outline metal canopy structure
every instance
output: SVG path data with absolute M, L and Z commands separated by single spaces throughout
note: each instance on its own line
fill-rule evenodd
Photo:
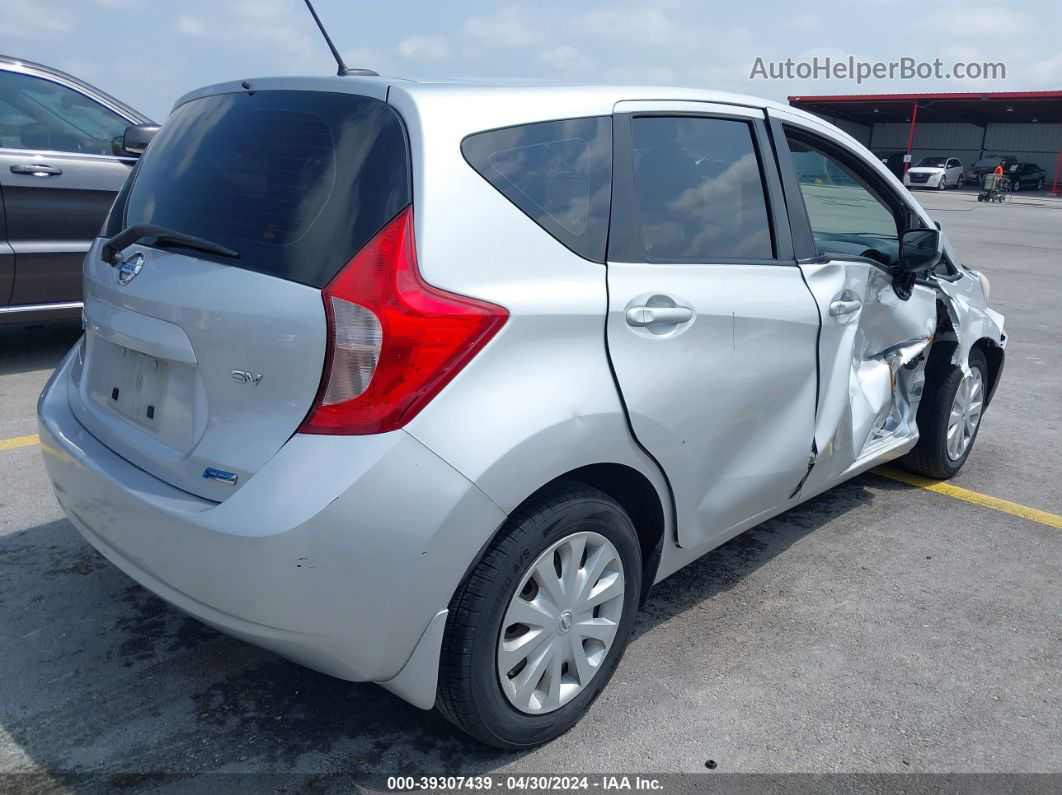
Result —
M 861 124 L 896 122 L 910 122 L 917 105 L 917 120 L 922 123 L 945 122 L 963 122 L 981 125 L 992 123 L 1062 123 L 1062 91 L 1031 91 L 1027 92 L 937 93 L 788 96 L 790 105 L 815 113 L 834 117 Z
M 843 95 L 801 95 L 788 97 L 790 105 L 834 120 L 868 127 L 872 130 L 879 129 L 878 125 L 907 124 L 906 139 L 906 160 L 910 161 L 918 125 L 941 124 L 964 124 L 982 128 L 980 155 L 986 152 L 989 127 L 1018 130 L 1035 124 L 1044 135 L 1036 136 L 1045 142 L 1039 149 L 1049 149 L 1054 165 L 1052 192 L 1058 194 L 1062 189 L 1062 136 L 1054 133 L 1062 123 L 1062 90 L 1049 91 L 1021 91 Z M 1041 163 L 1048 153 L 1042 152 Z M 911 165 L 905 162 L 904 170 Z

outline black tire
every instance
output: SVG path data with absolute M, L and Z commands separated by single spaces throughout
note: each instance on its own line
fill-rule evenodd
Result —
M 1039 178 L 1036 184 L 1036 190 L 1042 190 L 1045 182 L 1043 178 Z
M 977 428 L 964 452 L 958 459 L 952 459 L 947 452 L 947 429 L 952 406 L 963 375 L 961 368 L 947 363 L 936 364 L 931 360 L 927 367 L 926 386 L 917 414 L 917 423 L 920 433 L 918 444 L 898 462 L 905 468 L 917 474 L 936 479 L 949 479 L 959 472 L 974 446 L 984 411 L 983 405 Z M 979 369 L 986 396 L 988 384 L 988 368 L 986 359 L 982 351 L 976 348 L 971 351 L 968 362 L 970 367 Z
M 616 502 L 598 489 L 573 481 L 559 481 L 516 509 L 451 600 L 441 657 L 436 706 L 445 717 L 471 735 L 492 746 L 508 750 L 527 749 L 549 741 L 573 727 L 612 677 L 630 637 L 642 589 L 642 565 L 639 539 L 630 518 Z M 497 644 L 509 601 L 530 566 L 550 545 L 579 530 L 591 530 L 607 538 L 615 546 L 623 565 L 624 584 L 623 609 L 616 635 L 601 668 L 578 695 L 555 711 L 542 714 L 528 714 L 517 710 L 503 693 L 496 667 Z

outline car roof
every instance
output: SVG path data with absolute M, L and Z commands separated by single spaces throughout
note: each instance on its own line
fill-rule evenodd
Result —
M 743 94 L 688 87 L 670 86 L 578 83 L 517 79 L 449 79 L 415 80 L 389 77 L 333 76 L 310 77 L 290 76 L 261 77 L 230 81 L 197 89 L 184 95 L 176 102 L 177 106 L 200 96 L 237 91 L 249 87 L 264 90 L 313 90 L 376 95 L 382 98 L 393 92 L 405 94 L 415 99 L 444 97 L 458 103 L 497 99 L 506 95 L 525 103 L 554 102 L 559 98 L 566 98 L 572 103 L 581 102 L 587 106 L 586 114 L 611 112 L 611 107 L 621 101 L 660 100 L 709 102 L 759 108 L 784 109 L 787 113 L 821 122 L 821 118 L 783 103 Z
M 77 77 L 50 66 L 0 53 L 0 70 L 36 73 L 40 75 L 52 77 L 72 85 L 91 95 L 97 96 L 121 111 L 126 116 L 143 123 L 151 123 L 151 119 L 122 101 L 93 85 Z

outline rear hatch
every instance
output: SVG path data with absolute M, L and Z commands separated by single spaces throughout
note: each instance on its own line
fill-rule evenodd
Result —
M 248 481 L 298 429 L 318 394 L 327 347 L 327 321 L 321 291 L 355 253 L 411 201 L 409 150 L 398 113 L 379 99 L 344 93 L 257 90 L 207 96 L 191 100 L 175 110 L 138 165 L 111 212 L 104 233 L 107 238 L 134 224 L 150 224 L 199 238 L 238 253 L 238 257 L 203 251 L 170 238 L 146 238 L 123 249 L 118 266 L 103 261 L 103 238 L 90 250 L 85 263 L 85 347 L 70 384 L 70 403 L 77 417 L 96 438 L 142 469 L 179 488 L 210 499 L 223 500 Z

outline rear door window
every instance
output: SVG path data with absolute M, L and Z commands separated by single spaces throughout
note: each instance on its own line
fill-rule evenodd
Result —
M 494 187 L 554 238 L 580 256 L 596 262 L 604 262 L 607 237 L 611 189 L 612 150 L 610 117 L 592 117 L 535 123 L 482 132 L 466 137 L 461 146 L 462 153 L 468 163 Z
M 764 184 L 750 124 L 742 120 L 701 117 L 633 117 L 632 122 L 634 178 L 639 219 L 644 240 L 646 262 L 708 262 L 733 259 L 772 259 L 774 255 Z M 825 169 L 812 169 L 818 179 L 831 180 L 837 176 Z
M 149 223 L 197 236 L 239 252 L 238 259 L 216 258 L 220 262 L 322 288 L 375 233 L 411 201 L 410 158 L 404 127 L 395 110 L 381 100 L 352 94 L 291 91 L 259 91 L 216 95 L 193 100 L 176 109 L 140 161 L 131 187 L 121 195 L 106 232 L 114 235 L 122 225 Z M 196 256 L 213 260 L 214 256 L 196 251 Z

